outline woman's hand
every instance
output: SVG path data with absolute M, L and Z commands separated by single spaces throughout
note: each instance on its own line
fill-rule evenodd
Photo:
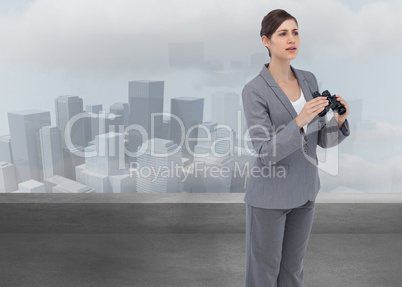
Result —
M 306 103 L 303 108 L 299 114 L 295 119 L 296 123 L 300 129 L 309 123 L 317 115 L 322 111 L 324 110 L 325 106 L 327 106 L 329 103 L 326 97 L 318 97 L 306 102 Z
M 342 126 L 346 119 L 349 112 L 349 108 L 346 101 L 339 95 L 336 95 L 336 97 L 337 101 L 338 101 L 345 106 L 346 110 L 346 112 L 342 115 L 337 114 L 339 113 L 334 112 L 334 117 L 338 124 L 338 128 L 341 129 Z

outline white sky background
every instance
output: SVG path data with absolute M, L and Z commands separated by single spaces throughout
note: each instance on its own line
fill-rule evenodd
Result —
M 59 96 L 69 94 L 83 97 L 84 104 L 103 103 L 104 108 L 117 101 L 127 102 L 127 81 L 141 79 L 165 80 L 165 111 L 169 111 L 170 98 L 181 96 L 202 96 L 208 98 L 210 91 L 195 88 L 202 74 L 169 74 L 165 73 L 168 62 L 168 42 L 204 41 L 206 60 L 236 60 L 249 61 L 250 55 L 256 52 L 266 53 L 259 36 L 260 24 L 264 15 L 274 8 L 284 8 L 298 19 L 301 39 L 301 48 L 297 59 L 292 63 L 293 67 L 312 71 L 317 77 L 323 88 L 342 95 L 346 99 L 363 98 L 363 118 L 401 125 L 402 121 L 397 114 L 402 103 L 401 94 L 402 59 L 401 55 L 402 39 L 402 1 L 343 1 L 335 0 L 279 1 L 254 0 L 250 1 L 216 0 L 193 1 L 177 0 L 149 0 L 145 1 L 111 0 L 3 0 L 0 5 L 0 77 L 1 95 L 0 118 L 0 134 L 8 134 L 7 112 L 29 108 L 38 108 L 51 111 L 54 120 L 54 99 Z M 247 79 L 231 90 L 240 94 Z

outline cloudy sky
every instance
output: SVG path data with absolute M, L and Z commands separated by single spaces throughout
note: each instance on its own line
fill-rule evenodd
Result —
M 348 1 L 344 0 L 270 1 L 257 1 L 207 0 L 201 1 L 165 0 L 136 1 L 128 0 L 2 0 L 0 6 L 0 37 L 2 41 L 0 57 L 0 79 L 2 103 L 0 117 L 0 134 L 8 134 L 6 112 L 30 108 L 49 109 L 54 117 L 53 99 L 61 95 L 71 94 L 84 98 L 84 104 L 101 103 L 106 107 L 117 101 L 127 101 L 127 80 L 150 79 L 165 80 L 165 111 L 169 111 L 169 99 L 181 95 L 210 97 L 212 90 L 195 88 L 202 75 L 183 73 L 171 73 L 168 69 L 168 42 L 204 41 L 205 60 L 237 61 L 249 61 L 252 53 L 266 53 L 259 36 L 260 24 L 264 15 L 274 8 L 286 9 L 298 19 L 301 38 L 301 48 L 297 58 L 291 65 L 314 72 L 323 88 L 342 95 L 346 100 L 363 99 L 363 119 L 401 124 L 401 117 L 396 116 L 402 103 L 401 97 L 402 59 L 400 50 L 402 40 L 400 29 L 402 22 L 402 1 Z M 251 75 L 229 89 L 240 94 L 245 82 L 255 75 Z M 206 115 L 209 109 L 206 105 Z
M 169 98 L 185 94 L 189 96 L 201 96 L 202 92 L 192 89 L 199 75 L 180 81 L 180 76 L 167 73 L 169 42 L 204 41 L 205 60 L 250 61 L 250 55 L 257 52 L 266 53 L 259 36 L 260 23 L 264 15 L 274 8 L 284 8 L 298 19 L 302 44 L 298 57 L 291 65 L 314 72 L 323 88 L 342 95 L 347 99 L 364 99 L 364 116 L 374 120 L 391 120 L 402 124 L 401 118 L 394 116 L 402 104 L 400 97 L 402 69 L 401 45 L 402 1 L 290 0 L 271 1 L 261 0 L 244 1 L 222 0 L 188 1 L 182 0 L 149 0 L 145 1 L 113 0 L 2 0 L 0 6 L 0 34 L 1 42 L 0 65 L 0 79 L 2 103 L 0 134 L 8 134 L 6 112 L 36 107 L 53 111 L 53 99 L 60 95 L 72 94 L 82 97 L 85 103 L 103 103 L 107 106 L 117 101 L 127 101 L 127 81 L 139 79 L 165 79 L 165 112 L 169 106 Z M 246 79 L 231 90 L 240 93 Z M 209 97 L 206 89 L 203 96 Z

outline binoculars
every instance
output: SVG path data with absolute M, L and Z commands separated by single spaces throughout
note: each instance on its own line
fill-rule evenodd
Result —
M 328 90 L 324 90 L 321 95 L 318 91 L 317 91 L 312 94 L 313 98 L 320 97 L 326 97 L 329 103 L 324 109 L 323 111 L 318 114 L 322 117 L 326 115 L 330 108 L 334 111 L 332 112 L 336 112 L 340 115 L 344 114 L 346 111 L 346 110 L 345 106 L 338 101 L 337 102 L 336 97 L 335 95 L 331 95 L 329 91 Z

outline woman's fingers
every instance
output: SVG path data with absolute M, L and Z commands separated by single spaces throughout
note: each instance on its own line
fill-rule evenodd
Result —
M 329 104 L 327 99 L 324 97 L 318 97 L 306 103 L 308 111 L 314 114 L 318 114 L 321 111 Z
M 346 117 L 349 111 L 349 108 L 346 101 L 339 95 L 336 95 L 337 102 L 338 100 L 346 109 L 346 113 L 342 115 L 346 118 Z
M 303 108 L 299 115 L 296 118 L 296 122 L 300 128 L 307 124 L 317 115 L 328 105 L 328 100 L 324 97 L 318 97 L 306 102 L 306 103 Z
M 347 103 L 340 95 L 336 95 L 336 97 L 337 101 L 338 101 L 346 107 L 347 107 Z

